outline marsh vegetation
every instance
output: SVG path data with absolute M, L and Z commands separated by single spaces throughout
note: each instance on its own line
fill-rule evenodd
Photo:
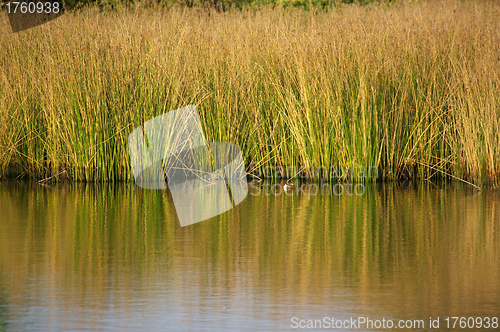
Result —
M 435 1 L 429 2 L 337 6 L 324 10 L 269 8 L 220 11 L 176 6 L 165 8 L 138 3 L 123 9 L 103 10 L 96 6 L 69 13 L 47 24 L 15 34 L 11 33 L 6 13 L 0 15 L 0 177 L 23 176 L 41 179 L 50 177 L 84 181 L 132 180 L 127 145 L 128 134 L 143 122 L 163 113 L 190 104 L 197 105 L 208 141 L 226 141 L 240 144 L 246 164 L 254 163 L 258 167 L 281 165 L 358 167 L 378 167 L 380 179 L 426 179 L 435 176 L 455 177 L 477 184 L 498 183 L 500 170 L 500 3 L 492 1 L 471 2 Z

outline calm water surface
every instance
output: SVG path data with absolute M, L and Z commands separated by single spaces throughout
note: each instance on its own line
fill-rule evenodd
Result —
M 181 228 L 168 191 L 143 190 L 132 184 L 107 186 L 63 184 L 48 186 L 25 183 L 3 182 L 0 186 L 0 331 L 92 331 L 283 330 L 292 328 L 292 317 L 307 319 L 366 317 L 372 319 L 425 320 L 424 330 L 429 330 L 429 318 L 452 316 L 465 317 L 500 317 L 500 193 L 493 191 L 478 192 L 459 185 L 391 185 L 358 187 L 356 196 L 352 188 L 324 188 L 306 187 L 287 196 L 275 187 L 251 187 L 249 197 L 234 209 L 207 221 Z

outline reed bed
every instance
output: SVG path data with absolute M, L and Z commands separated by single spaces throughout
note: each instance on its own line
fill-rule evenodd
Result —
M 498 183 L 500 171 L 500 3 L 492 1 L 433 1 L 429 2 L 359 5 L 342 5 L 319 11 L 288 8 L 266 8 L 218 12 L 207 9 L 174 7 L 164 8 L 138 3 L 131 7 L 114 10 L 102 10 L 92 7 L 68 14 L 44 25 L 16 34 L 11 33 L 6 13 L 0 15 L 0 175 L 92 181 L 132 180 L 127 143 L 128 133 L 156 115 L 191 104 L 197 105 L 208 141 L 228 141 L 240 144 L 246 163 L 262 169 L 266 165 L 294 165 L 310 169 L 314 166 L 378 167 L 380 179 L 427 179 L 438 175 L 460 179 L 480 185 Z

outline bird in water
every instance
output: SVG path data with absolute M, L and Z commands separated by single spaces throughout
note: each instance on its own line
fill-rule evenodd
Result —
M 285 191 L 290 191 L 294 189 L 295 187 L 296 186 L 292 183 L 286 183 L 283 187 Z

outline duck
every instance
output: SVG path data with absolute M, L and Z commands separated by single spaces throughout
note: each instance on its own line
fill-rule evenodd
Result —
M 286 183 L 283 187 L 285 191 L 290 191 L 294 189 L 295 187 L 296 186 L 292 183 Z

